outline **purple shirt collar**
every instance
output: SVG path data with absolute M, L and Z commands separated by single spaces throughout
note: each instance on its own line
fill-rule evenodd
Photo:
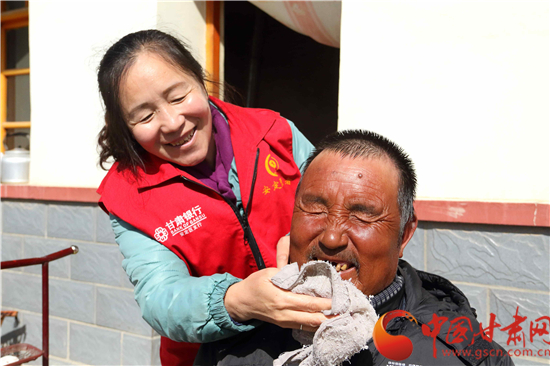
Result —
M 212 133 L 214 137 L 216 152 L 215 156 L 214 171 L 210 168 L 206 161 L 204 161 L 193 167 L 182 167 L 182 169 L 200 181 L 200 182 L 218 192 L 225 198 L 236 204 L 236 198 L 228 181 L 228 175 L 234 156 L 231 140 L 229 127 L 223 115 L 219 112 L 217 108 L 210 104 L 212 119 Z

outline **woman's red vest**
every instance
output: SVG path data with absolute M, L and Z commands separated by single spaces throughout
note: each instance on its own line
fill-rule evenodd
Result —
M 116 162 L 106 176 L 98 190 L 101 196 L 99 203 L 104 210 L 120 218 L 167 247 L 185 262 L 192 276 L 204 276 L 227 272 L 239 278 L 244 278 L 263 267 L 276 267 L 276 245 L 280 237 L 288 233 L 290 228 L 295 192 L 300 176 L 299 169 L 293 160 L 292 147 L 292 134 L 288 122 L 277 113 L 269 110 L 240 108 L 211 97 L 211 100 L 227 118 L 237 167 L 242 202 L 247 213 L 242 218 L 235 206 L 227 202 L 220 194 L 205 186 L 196 179 L 164 160 L 151 156 L 145 170 L 139 169 L 138 178 L 126 170 L 118 171 Z M 161 344 L 161 360 L 164 365 L 190 365 L 199 347 L 175 342 L 163 337 Z

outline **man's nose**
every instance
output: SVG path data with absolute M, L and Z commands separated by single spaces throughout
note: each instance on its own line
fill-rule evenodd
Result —
M 343 221 L 336 218 L 330 219 L 327 220 L 327 224 L 324 230 L 319 239 L 319 246 L 326 251 L 328 255 L 335 254 L 343 250 L 347 247 L 349 240 L 346 231 L 345 224 Z
M 161 131 L 164 133 L 169 133 L 180 130 L 182 126 L 185 122 L 185 117 L 180 113 L 178 113 L 177 109 L 172 106 L 163 106 L 159 111 L 161 122 Z

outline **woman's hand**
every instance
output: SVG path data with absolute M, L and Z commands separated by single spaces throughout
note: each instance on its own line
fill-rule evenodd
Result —
M 327 317 L 319 311 L 331 309 L 331 300 L 293 293 L 276 287 L 270 280 L 279 270 L 274 268 L 267 268 L 254 273 L 242 281 L 229 286 L 224 299 L 224 304 L 231 318 L 238 322 L 242 322 L 252 319 L 257 319 L 272 323 L 284 328 L 302 329 L 308 331 L 315 331 Z
M 289 255 L 290 241 L 290 237 L 291 236 L 288 235 L 281 237 L 277 245 L 277 253 L 276 257 L 277 263 L 277 268 L 280 269 L 289 263 Z

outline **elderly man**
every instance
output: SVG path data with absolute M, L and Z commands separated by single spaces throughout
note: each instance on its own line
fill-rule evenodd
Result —
M 391 344 L 383 356 L 371 339 L 367 343 L 368 348 L 354 355 L 350 361 L 352 365 L 514 365 L 507 353 L 482 332 L 474 310 L 462 292 L 447 280 L 439 276 L 415 270 L 406 262 L 400 259 L 417 226 L 417 219 L 413 207 L 416 185 L 416 177 L 412 163 L 403 150 L 382 136 L 367 131 L 344 131 L 329 136 L 319 145 L 308 161 L 306 169 L 297 191 L 290 235 L 290 261 L 301 265 L 314 259 L 330 262 L 344 280 L 350 280 L 364 295 L 372 295 L 371 302 L 379 317 L 393 310 L 403 310 L 410 313 L 418 323 L 399 317 L 390 320 L 384 329 L 391 335 L 405 335 L 412 343 L 412 354 L 402 361 L 394 361 Z M 255 330 L 231 339 L 203 345 L 195 365 L 269 365 L 283 352 L 297 349 L 302 346 L 291 337 L 291 330 L 265 324 Z

